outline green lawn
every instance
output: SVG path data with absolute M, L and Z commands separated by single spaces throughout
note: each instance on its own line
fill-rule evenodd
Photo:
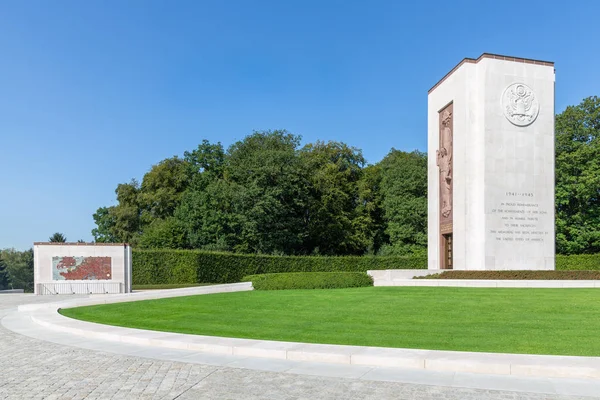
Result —
M 155 330 L 218 336 L 318 343 L 446 350 L 542 354 L 600 356 L 600 289 L 489 289 L 485 288 L 369 287 L 348 289 L 320 290 L 256 291 L 204 295 L 85 307 L 61 310 L 62 314 L 70 317 L 114 325 Z

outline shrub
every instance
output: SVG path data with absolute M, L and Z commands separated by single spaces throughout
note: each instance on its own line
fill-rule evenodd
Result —
M 252 282 L 254 289 L 259 290 L 274 290 L 297 289 L 324 289 L 347 288 L 373 286 L 372 278 L 365 273 L 357 272 L 297 272 L 293 273 L 276 273 L 246 276 L 241 280 L 247 282 Z
M 559 255 L 557 254 L 555 258 L 555 263 L 556 270 L 570 271 L 573 270 L 600 270 L 600 254 L 589 254 L 567 255 Z
M 139 250 L 135 249 L 132 257 L 133 267 L 133 284 L 218 283 L 239 282 L 243 276 L 258 274 L 289 272 L 365 272 L 369 270 L 394 269 L 427 269 L 427 257 L 393 256 L 388 257 L 370 256 L 353 256 L 335 257 L 313 256 L 280 256 L 236 254 L 191 250 Z
M 474 271 L 453 270 L 442 272 L 437 274 L 433 274 L 419 277 L 415 277 L 412 279 L 468 279 L 491 280 L 600 280 L 600 271 L 554 271 L 550 270 L 542 271 L 533 271 L 529 270 L 525 271 Z

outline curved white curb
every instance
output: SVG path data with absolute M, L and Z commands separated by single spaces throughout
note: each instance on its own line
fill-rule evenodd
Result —
M 107 304 L 145 300 L 166 298 L 205 294 L 231 292 L 246 291 L 253 291 L 252 282 L 242 282 L 240 283 L 225 284 L 206 286 L 202 286 L 174 289 L 155 290 L 143 291 L 125 294 L 91 295 L 86 298 L 78 298 L 70 300 L 64 300 L 59 302 L 49 303 L 27 304 L 18 306 L 18 311 L 30 311 L 42 309 L 67 308 L 92 305 Z
M 248 283 L 236 284 L 162 291 L 164 293 L 150 292 L 119 296 L 105 296 L 94 298 L 76 299 L 50 305 L 34 305 L 20 306 L 18 310 L 28 313 L 34 322 L 49 329 L 94 339 L 171 349 L 183 349 L 211 353 L 275 359 L 384 367 L 397 367 L 436 371 L 473 372 L 478 373 L 523 376 L 573 378 L 600 378 L 600 357 L 551 356 L 443 351 L 314 344 L 215 337 L 125 328 L 80 321 L 62 316 L 57 312 L 59 308 L 137 300 L 245 290 L 253 290 Z

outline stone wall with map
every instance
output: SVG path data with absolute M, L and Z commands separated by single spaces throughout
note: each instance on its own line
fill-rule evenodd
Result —
M 78 243 L 35 242 L 33 247 L 34 257 L 34 292 L 38 295 L 71 294 L 105 294 L 130 293 L 132 281 L 132 256 L 131 247 L 126 243 Z

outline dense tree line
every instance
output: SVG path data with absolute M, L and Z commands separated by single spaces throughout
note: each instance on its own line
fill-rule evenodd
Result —
M 318 142 L 300 147 L 300 137 L 284 131 L 254 132 L 225 150 L 220 143 L 202 142 L 195 150 L 184 153 L 184 157 L 168 158 L 153 166 L 140 183 L 135 180 L 117 186 L 117 206 L 99 208 L 93 216 L 97 226 L 92 233 L 97 242 L 125 241 L 142 248 L 186 248 L 231 251 L 240 253 L 350 255 L 375 254 L 425 254 L 427 240 L 427 155 L 417 151 L 408 153 L 392 149 L 384 159 L 373 165 L 367 165 L 361 151 L 340 142 Z M 591 96 L 577 106 L 572 106 L 556 117 L 556 200 L 557 252 L 565 254 L 595 253 L 600 251 L 600 98 Z
M 28 292 L 32 292 L 34 288 L 34 256 L 33 249 L 23 251 L 19 251 L 13 248 L 0 249 L 0 290 L 15 289 L 23 289 Z M 66 242 L 67 240 L 64 234 L 57 232 L 48 238 L 49 242 Z M 83 243 L 83 239 L 78 241 Z
M 0 290 L 5 290 L 10 288 L 10 278 L 9 278 L 6 264 L 7 263 L 3 260 L 1 252 L 0 255 Z
M 117 186 L 116 193 L 118 202 L 116 206 L 100 208 L 93 216 L 97 226 L 93 231 L 95 240 L 101 242 L 126 241 L 143 248 L 191 248 L 230 251 L 242 253 L 289 254 L 358 255 L 381 252 L 400 254 L 423 252 L 426 244 L 426 155 L 418 152 L 406 153 L 393 149 L 380 164 L 367 166 L 361 151 L 340 142 L 318 142 L 301 147 L 299 137 L 285 131 L 254 132 L 225 150 L 221 144 L 204 141 L 193 151 L 185 152 L 183 158 L 173 157 L 154 165 L 140 183 L 134 180 Z M 390 208 L 397 204 L 403 204 L 401 208 Z M 408 225 L 411 232 L 403 232 Z
M 23 289 L 27 291 L 33 291 L 34 279 L 34 264 L 33 249 L 21 251 L 12 248 L 0 249 L 0 290 L 15 289 Z M 47 239 L 51 242 L 66 242 L 66 237 L 61 233 L 56 232 Z
M 33 291 L 33 273 L 34 265 L 33 250 L 31 249 L 24 251 L 18 251 L 14 249 L 4 249 L 0 251 L 0 290 L 9 289 L 24 289 L 27 291 Z
M 600 97 L 594 96 L 584 99 L 578 106 L 570 106 L 556 117 L 556 245 L 557 252 L 565 254 L 600 253 Z

